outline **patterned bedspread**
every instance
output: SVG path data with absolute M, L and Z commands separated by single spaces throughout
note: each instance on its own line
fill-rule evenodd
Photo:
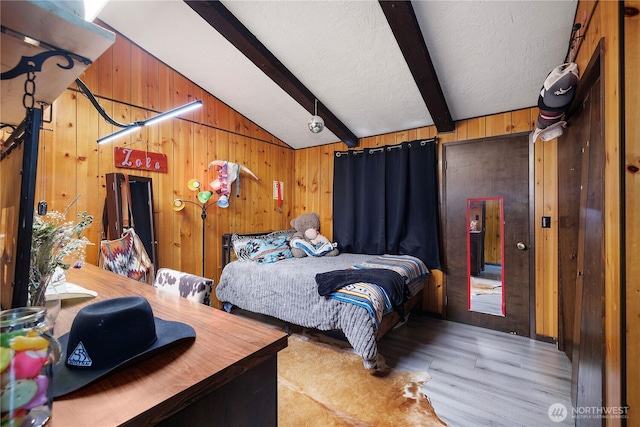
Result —
M 377 316 L 371 316 L 368 310 L 360 304 L 346 303 L 337 298 L 319 296 L 315 279 L 315 274 L 361 266 L 365 267 L 371 263 L 387 262 L 384 257 L 379 261 L 377 256 L 344 253 L 334 257 L 317 257 L 291 258 L 269 264 L 241 261 L 234 261 L 225 266 L 216 289 L 216 296 L 221 302 L 231 304 L 252 312 L 268 315 L 296 325 L 323 330 L 341 330 L 356 352 L 362 356 L 365 366 L 371 369 L 377 362 L 377 348 L 376 337 L 378 326 Z M 395 265 L 391 268 L 404 270 L 407 278 L 412 274 L 417 278 L 420 271 L 429 274 L 425 266 L 415 258 L 417 264 L 423 265 L 419 268 Z M 418 291 L 423 281 L 409 279 L 409 287 L 412 294 Z

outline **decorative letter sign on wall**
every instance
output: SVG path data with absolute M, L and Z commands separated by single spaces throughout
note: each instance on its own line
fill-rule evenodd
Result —
M 123 147 L 114 147 L 114 157 L 115 167 L 133 169 L 144 170 L 168 173 L 168 162 L 167 157 L 165 154 L 132 149 Z

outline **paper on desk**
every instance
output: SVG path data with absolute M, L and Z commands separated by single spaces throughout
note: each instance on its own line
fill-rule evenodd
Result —
M 80 286 L 76 284 L 64 281 L 60 281 L 47 288 L 46 294 L 53 293 L 53 290 L 49 290 L 53 287 L 58 294 L 60 299 L 91 298 L 95 297 L 99 294 L 92 290 L 87 289 Z

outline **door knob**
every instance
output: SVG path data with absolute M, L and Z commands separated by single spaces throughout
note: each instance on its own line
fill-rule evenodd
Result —
M 519 250 L 526 250 L 527 247 L 526 247 L 525 243 L 521 242 L 518 242 L 517 245 L 516 245 Z

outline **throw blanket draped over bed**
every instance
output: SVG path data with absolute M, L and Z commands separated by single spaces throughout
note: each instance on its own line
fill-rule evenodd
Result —
M 386 293 L 394 310 L 396 310 L 401 317 L 404 317 L 404 304 L 409 296 L 409 291 L 402 276 L 395 271 L 383 268 L 371 268 L 369 269 L 352 269 L 338 270 L 317 274 L 315 278 L 318 285 L 318 293 L 322 296 L 326 296 L 348 285 L 362 282 L 363 283 L 374 284 L 380 286 Z
M 382 319 L 383 315 L 395 308 L 402 319 L 404 315 L 404 303 L 414 292 L 409 287 L 419 277 L 429 274 L 423 262 L 413 256 L 405 255 L 391 255 L 387 254 L 374 257 L 346 268 L 350 271 L 356 271 L 345 278 L 343 274 L 344 270 L 339 270 L 334 278 L 340 282 L 330 286 L 336 291 L 328 293 L 328 298 L 355 305 L 366 309 L 377 327 Z M 382 276 L 387 276 L 389 280 L 382 280 L 374 274 L 362 273 L 363 270 L 376 270 L 380 271 Z M 398 281 L 392 272 L 399 274 L 404 281 Z M 320 278 L 329 282 L 331 275 Z M 319 290 L 321 296 L 329 288 L 327 284 L 327 289 Z M 316 282 L 319 282 L 316 274 Z

